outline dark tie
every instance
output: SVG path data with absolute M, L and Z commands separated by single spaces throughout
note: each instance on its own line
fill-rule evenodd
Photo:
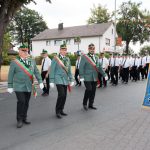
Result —
M 45 60 L 45 58 L 42 65 L 42 67 L 41 71 L 43 71 Z
M 103 64 L 103 57 L 102 59 L 102 66 Z
M 124 67 L 126 60 L 126 58 L 123 64 L 123 68 Z
M 134 65 L 135 67 L 135 62 L 136 58 L 134 60 Z
M 79 69 L 79 60 L 77 60 L 77 69 Z
M 116 57 L 115 59 L 114 57 L 114 67 L 115 65 Z

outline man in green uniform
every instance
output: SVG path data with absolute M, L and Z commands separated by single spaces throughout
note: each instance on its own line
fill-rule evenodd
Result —
M 97 108 L 93 106 L 96 91 L 96 87 L 98 78 L 98 73 L 102 73 L 100 74 L 107 80 L 108 78 L 102 68 L 101 64 L 100 64 L 98 56 L 95 55 L 95 47 L 93 43 L 89 44 L 88 49 L 89 53 L 87 55 L 85 54 L 82 55 L 79 68 L 80 80 L 81 82 L 85 81 L 84 82 L 86 88 L 83 100 L 83 108 L 86 110 L 90 109 L 94 109 L 96 110 Z M 87 104 L 88 102 L 88 106 L 87 108 Z
M 30 124 L 30 123 L 27 119 L 27 113 L 29 105 L 29 102 L 33 85 L 34 80 L 33 82 L 34 74 L 40 84 L 40 88 L 43 89 L 44 85 L 43 85 L 41 77 L 37 68 L 36 65 L 35 61 L 29 56 L 28 52 L 28 48 L 24 45 L 23 45 L 19 47 L 19 57 L 18 57 L 14 60 L 11 62 L 8 77 L 8 87 L 7 91 L 11 94 L 14 90 L 17 98 L 17 117 L 16 115 L 17 121 L 17 128 L 21 128 L 23 125 L 24 124 Z
M 56 105 L 55 112 L 56 110 L 56 117 L 60 119 L 63 117 L 61 116 L 67 116 L 67 115 L 63 110 L 65 105 L 67 94 L 67 86 L 70 91 L 71 86 L 75 85 L 74 84 L 72 77 L 71 68 L 70 58 L 66 57 L 67 52 L 67 48 L 65 44 L 62 44 L 60 47 L 60 52 L 58 56 L 54 56 L 54 57 L 51 64 L 50 79 L 50 87 L 53 88 L 55 83 L 57 88 L 58 94 Z

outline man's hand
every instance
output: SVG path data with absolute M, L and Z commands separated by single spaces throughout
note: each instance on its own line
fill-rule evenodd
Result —
M 80 82 L 83 82 L 84 80 L 84 78 L 82 78 L 81 77 Z
M 43 89 L 44 87 L 43 83 L 40 83 L 39 87 L 40 85 L 40 89 Z
M 50 83 L 50 87 L 53 88 L 54 88 L 54 83 Z
M 108 80 L 108 76 L 106 76 L 104 77 L 106 81 Z
M 12 94 L 14 90 L 12 89 L 14 88 L 8 88 L 7 91 L 8 93 Z
M 74 86 L 74 82 L 72 82 L 71 81 L 70 86 Z

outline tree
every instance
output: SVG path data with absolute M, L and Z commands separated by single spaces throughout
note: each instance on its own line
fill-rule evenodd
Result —
M 109 21 L 111 17 L 110 18 L 110 14 L 109 14 L 107 9 L 104 7 L 103 7 L 99 4 L 97 8 L 94 4 L 93 7 L 92 9 L 91 7 L 91 17 L 89 17 L 88 21 L 87 19 L 88 24 L 97 23 L 95 24 L 101 23 L 105 23 Z
M 11 20 L 13 16 L 14 16 L 17 11 L 18 10 L 22 7 L 21 6 L 29 4 L 30 2 L 34 2 L 34 4 L 36 0 L 0 0 L 0 61 L 1 63 L 2 55 L 2 46 L 3 38 L 5 31 L 7 27 L 7 26 Z M 46 1 L 51 3 L 51 0 L 46 0 Z
M 45 22 L 44 22 L 42 17 L 36 11 L 26 8 L 22 8 L 24 9 L 19 10 L 13 18 L 10 24 L 9 29 L 12 37 L 14 37 L 14 40 L 18 42 L 19 43 L 27 43 L 30 49 L 31 42 L 31 38 L 38 34 L 44 30 L 48 28 Z
M 150 21 L 148 20 L 149 16 L 150 16 L 148 11 L 141 11 L 140 8 L 141 3 L 133 3 L 130 1 L 126 2 L 123 2 L 121 6 L 120 5 L 120 10 L 118 11 L 118 15 L 122 16 L 120 17 L 118 22 L 116 28 L 118 35 L 122 37 L 123 41 L 127 42 L 126 43 L 126 53 L 130 52 L 129 51 L 129 44 L 131 41 L 135 44 L 138 41 L 140 41 L 141 44 L 144 42 L 149 40 L 150 27 L 146 25 L 149 24 L 150 24 Z
M 140 50 L 139 54 L 142 55 L 146 55 L 146 54 L 150 55 L 150 46 L 148 45 L 145 46 L 140 49 Z
M 78 51 L 79 49 L 79 45 L 81 42 L 81 38 L 79 36 L 74 38 L 74 44 L 75 42 L 78 46 Z

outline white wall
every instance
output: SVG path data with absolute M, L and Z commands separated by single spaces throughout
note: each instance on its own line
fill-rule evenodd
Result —
M 111 25 L 104 34 L 103 36 L 91 37 L 89 37 L 81 38 L 81 42 L 79 46 L 79 49 L 86 53 L 88 52 L 88 46 L 91 42 L 92 43 L 95 45 L 96 49 L 96 53 L 98 53 L 104 51 L 104 47 L 106 51 L 113 51 L 114 49 L 114 27 L 115 26 Z M 59 53 L 59 44 L 58 46 L 54 45 L 54 40 L 51 40 L 50 46 L 49 44 L 47 47 L 46 42 L 46 40 L 42 41 L 32 41 L 32 51 L 33 49 L 32 55 L 35 56 L 40 56 L 41 53 L 43 49 L 46 49 L 48 52 L 48 54 L 57 53 Z M 67 45 L 67 50 L 73 54 L 78 50 L 78 45 L 74 44 L 74 40 L 73 37 L 70 41 L 70 44 Z M 105 43 L 105 38 L 111 39 L 110 40 L 110 46 L 107 46 Z M 112 32 L 112 28 L 113 30 L 113 35 Z
M 44 41 L 32 41 L 32 51 L 33 49 L 32 54 L 34 56 L 40 56 L 41 53 L 43 49 L 47 50 L 48 52 L 48 54 L 55 53 L 59 53 L 59 46 L 54 45 L 54 40 L 51 40 L 51 44 L 48 46 L 46 46 L 46 40 Z M 96 49 L 96 53 L 99 53 L 100 51 L 100 45 L 102 45 L 101 43 L 102 37 L 89 37 L 87 38 L 81 38 L 81 43 L 79 45 L 79 49 L 81 50 L 85 53 L 89 52 L 88 51 L 88 46 L 91 42 L 92 43 L 95 45 Z M 69 46 L 68 44 L 67 47 L 68 52 L 74 53 L 75 52 L 78 50 L 78 45 L 74 44 L 74 39 L 71 39 Z

